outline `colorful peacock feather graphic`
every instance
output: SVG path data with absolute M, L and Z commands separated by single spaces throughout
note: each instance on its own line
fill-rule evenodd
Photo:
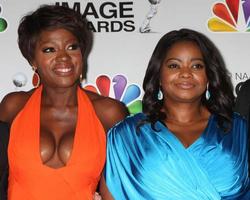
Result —
M 131 114 L 135 114 L 142 111 L 142 103 L 140 99 L 137 99 L 140 97 L 141 91 L 140 87 L 138 85 L 134 84 L 127 85 L 127 79 L 125 76 L 121 75 L 117 75 L 113 77 L 112 82 L 110 77 L 106 75 L 101 75 L 96 78 L 96 85 L 88 85 L 84 86 L 85 89 L 98 93 L 104 96 L 108 96 L 116 99 L 122 102 L 127 106 L 130 113 Z
M 7 27 L 7 22 L 4 18 L 0 17 L 0 33 L 5 31 Z M 2 12 L 2 8 L 0 5 L 0 14 Z
M 250 32 L 250 0 L 226 0 L 223 2 L 218 2 L 213 5 L 213 7 L 212 11 L 214 15 L 215 16 L 208 20 L 208 27 L 211 31 L 218 32 Z

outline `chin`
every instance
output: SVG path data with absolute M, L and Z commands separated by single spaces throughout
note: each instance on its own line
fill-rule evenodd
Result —
M 55 86 L 53 87 L 62 88 L 66 88 L 73 87 L 79 84 L 77 83 L 79 82 L 73 81 L 75 82 L 71 81 L 66 81 L 68 82 L 64 81 L 66 82 L 59 82 L 52 84 Z
M 181 96 L 183 97 L 179 97 L 178 100 L 179 102 L 188 103 L 193 103 L 194 102 L 201 101 L 201 96 Z

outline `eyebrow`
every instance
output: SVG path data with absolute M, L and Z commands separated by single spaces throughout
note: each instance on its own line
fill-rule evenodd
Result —
M 181 59 L 177 58 L 170 58 L 164 61 L 167 62 L 172 60 L 176 60 L 180 62 L 183 61 Z M 198 61 L 196 60 L 204 62 L 204 59 L 202 58 L 192 58 L 191 61 Z
M 41 40 L 36 43 L 40 45 L 40 46 L 48 44 L 54 44 L 54 42 L 52 41 Z
M 47 43 L 52 44 L 57 44 L 56 40 L 40 40 L 38 42 L 40 45 L 49 44 Z M 68 43 L 79 43 L 79 41 L 77 39 L 73 38 L 70 39 L 63 42 Z

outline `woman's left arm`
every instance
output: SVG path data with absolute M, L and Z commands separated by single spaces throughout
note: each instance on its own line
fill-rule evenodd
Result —
M 102 199 L 103 200 L 114 200 L 114 199 L 109 191 L 107 186 L 105 180 L 104 176 L 102 175 L 100 182 L 100 192 Z

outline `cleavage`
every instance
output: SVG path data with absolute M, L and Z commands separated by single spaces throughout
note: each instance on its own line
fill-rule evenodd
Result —
M 70 159 L 72 152 L 74 140 L 74 134 L 75 136 L 74 130 L 67 130 L 62 132 L 58 132 L 57 130 L 56 134 L 54 130 L 53 132 L 47 130 L 43 130 L 41 127 L 40 136 L 40 157 L 43 164 L 49 167 L 54 168 L 58 168 L 66 166 L 67 163 Z

